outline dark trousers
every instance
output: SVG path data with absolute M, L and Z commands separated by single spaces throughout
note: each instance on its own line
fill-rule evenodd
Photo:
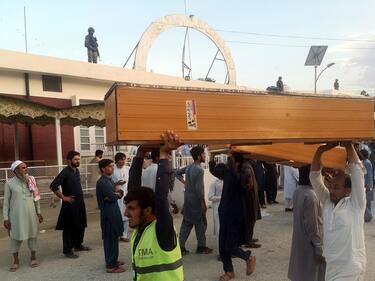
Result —
M 267 202 L 270 203 L 271 203 L 276 200 L 277 194 L 277 185 L 273 186 L 269 187 L 270 188 L 266 190 L 266 194 Z
M 84 237 L 85 229 L 86 228 L 71 229 L 73 228 L 67 228 L 65 229 L 64 229 L 62 234 L 63 238 L 63 252 L 64 254 L 68 254 L 72 253 L 72 249 L 74 248 L 78 248 L 82 245 Z
M 232 261 L 232 256 L 240 258 L 247 261 L 251 255 L 251 251 L 246 251 L 239 247 L 240 240 L 241 234 L 241 222 L 237 221 L 227 221 L 220 218 L 219 243 L 219 250 L 221 259 L 223 264 L 223 268 L 224 272 L 234 272 Z
M 198 247 L 206 247 L 206 238 L 205 234 L 207 227 L 207 221 L 205 216 L 202 216 L 202 218 L 199 222 L 195 223 L 193 223 L 185 219 L 183 219 L 180 230 L 179 240 L 180 246 L 184 248 L 187 240 L 194 225 L 197 240 L 198 242 Z
M 260 189 L 258 190 L 259 202 L 261 205 L 265 205 L 265 197 L 264 190 Z
M 106 266 L 108 268 L 113 268 L 117 266 L 118 259 L 119 253 L 119 243 L 118 236 L 116 235 L 110 235 L 112 236 L 107 236 L 103 238 L 104 251 Z
M 254 219 L 252 219 L 250 218 L 248 223 L 249 225 L 248 235 L 249 239 L 249 243 L 251 243 L 253 238 L 254 233 L 254 229 L 256 220 Z

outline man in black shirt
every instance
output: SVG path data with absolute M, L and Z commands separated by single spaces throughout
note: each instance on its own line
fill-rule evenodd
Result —
M 150 151 L 155 148 L 139 147 L 129 172 L 128 192 L 124 199 L 126 206 L 126 215 L 129 219 L 129 226 L 135 229 L 131 240 L 132 252 L 132 258 L 134 274 L 134 280 L 141 281 L 145 278 L 150 278 L 146 280 L 183 281 L 182 259 L 177 237 L 173 224 L 173 219 L 169 210 L 168 195 L 169 190 L 171 169 L 169 161 L 169 153 L 180 146 L 179 136 L 168 130 L 162 137 L 163 144 L 160 148 L 160 157 L 156 179 L 155 192 L 151 189 L 146 187 L 141 187 L 142 167 L 143 162 L 146 152 Z
M 85 228 L 87 227 L 87 223 L 86 210 L 83 196 L 83 192 L 80 179 L 80 173 L 78 169 L 80 162 L 80 153 L 75 151 L 69 151 L 67 155 L 68 166 L 63 169 L 55 178 L 50 185 L 50 188 L 62 201 L 61 209 L 56 227 L 56 230 L 63 230 L 63 252 L 66 257 L 71 258 L 79 258 L 73 251 L 73 247 L 77 251 L 88 251 L 91 249 L 82 245 L 84 237 Z M 62 191 L 58 188 L 61 186 Z
M 242 243 L 242 230 L 244 227 L 244 217 L 245 211 L 243 198 L 246 191 L 253 188 L 252 186 L 253 182 L 247 171 L 246 162 L 241 154 L 233 153 L 228 159 L 227 165 L 217 164 L 214 159 L 214 154 L 211 154 L 211 159 L 209 163 L 209 168 L 210 172 L 213 176 L 223 178 L 223 189 L 219 209 L 219 219 L 220 223 L 219 236 L 219 250 L 221 259 L 223 264 L 224 274 L 220 277 L 219 281 L 229 281 L 235 277 L 232 261 L 232 257 L 236 257 L 240 258 L 246 262 L 246 274 L 249 275 L 254 272 L 256 263 L 256 257 L 251 255 L 251 251 L 244 251 L 240 246 Z

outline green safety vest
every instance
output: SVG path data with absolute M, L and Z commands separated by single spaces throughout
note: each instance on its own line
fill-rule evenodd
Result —
M 157 238 L 156 231 L 156 219 L 149 225 L 148 225 L 144 231 L 134 252 L 134 242 L 138 232 L 137 230 L 133 232 L 131 239 L 131 249 L 134 275 L 134 280 L 139 281 L 184 281 L 183 272 L 182 259 L 180 247 L 178 242 L 177 235 L 175 236 L 177 241 L 176 247 L 170 251 L 165 251 L 160 248 Z

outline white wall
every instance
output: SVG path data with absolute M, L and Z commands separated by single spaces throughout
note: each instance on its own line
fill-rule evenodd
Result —
M 106 93 L 113 83 L 107 82 L 99 82 L 94 80 L 73 78 L 69 77 L 62 77 L 62 92 L 55 92 L 43 91 L 42 79 L 42 75 L 36 74 L 30 74 L 30 91 L 32 96 L 36 96 L 54 98 L 58 98 L 71 99 L 75 96 L 80 99 L 103 100 Z
M 35 96 L 53 98 L 71 99 L 75 96 L 79 99 L 99 100 L 103 100 L 106 93 L 113 83 L 109 82 L 102 82 L 88 79 L 67 77 L 62 77 L 62 92 L 53 92 L 43 91 L 42 78 L 42 74 L 30 74 L 29 77 L 30 92 L 31 96 Z M 25 87 L 24 74 L 20 72 L 16 72 L 0 70 L 0 93 L 7 94 L 25 95 Z
M 55 92 L 43 91 L 42 76 L 41 74 L 29 74 L 30 96 L 66 99 L 72 100 L 72 105 L 80 105 L 80 100 L 103 101 L 105 95 L 112 84 L 111 82 L 103 82 L 90 79 L 67 77 L 62 77 L 62 92 Z M 20 72 L 16 72 L 0 70 L 0 93 L 4 94 L 25 95 L 25 85 L 24 74 Z M 94 144 L 95 140 L 95 127 L 90 127 L 91 151 L 83 151 L 83 155 L 93 155 L 96 148 Z M 80 151 L 80 127 L 78 126 L 74 128 L 74 137 L 75 149 Z
M 25 88 L 24 75 L 23 73 L 0 70 L 0 93 L 5 94 L 25 95 Z

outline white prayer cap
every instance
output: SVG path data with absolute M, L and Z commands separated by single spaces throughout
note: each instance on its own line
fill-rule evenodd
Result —
M 19 160 L 15 160 L 17 161 L 14 161 L 11 165 L 10 169 L 14 172 L 19 165 L 23 163 L 25 163 Z

